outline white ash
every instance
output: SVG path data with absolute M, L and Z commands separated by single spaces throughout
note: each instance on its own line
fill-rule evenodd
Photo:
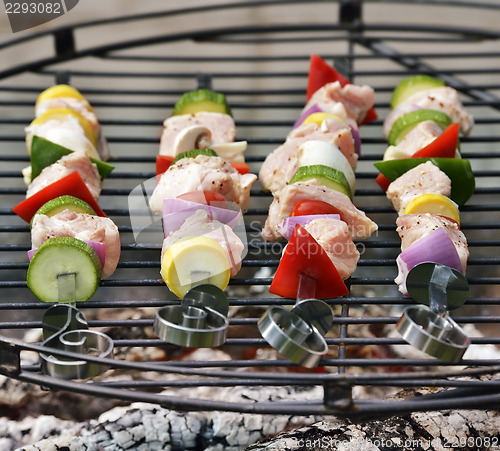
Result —
M 141 450 L 175 450 L 238 451 L 258 441 L 266 440 L 285 430 L 295 428 L 316 422 L 321 418 L 317 416 L 296 417 L 287 415 L 270 415 L 266 416 L 228 412 L 176 412 L 149 404 L 135 403 L 130 406 L 114 408 L 100 416 L 97 420 L 71 424 L 65 423 L 59 428 L 51 428 L 49 433 L 44 436 L 36 435 L 31 431 L 23 435 L 9 430 L 10 444 L 15 444 L 20 451 L 47 451 L 66 449 L 72 451 L 86 450 L 119 451 L 128 449 Z M 220 392 L 220 398 L 233 401 L 248 402 L 262 400 L 264 390 L 258 388 L 232 387 Z M 293 393 L 283 388 L 273 395 L 268 392 L 267 399 L 277 400 L 285 398 L 289 399 L 291 393 L 296 399 L 307 399 L 312 394 L 307 391 L 298 391 Z M 15 429 L 14 421 L 6 421 L 8 428 Z M 183 395 L 176 390 L 176 396 Z

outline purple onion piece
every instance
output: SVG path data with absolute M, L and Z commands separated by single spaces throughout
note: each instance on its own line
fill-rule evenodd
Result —
M 319 106 L 315 104 L 303 112 L 295 122 L 292 128 L 293 129 L 294 129 L 301 125 L 306 118 L 310 115 L 314 113 L 323 112 L 323 111 Z
M 355 153 L 359 156 L 361 156 L 361 141 L 358 129 L 350 124 L 351 132 L 354 141 Z
M 163 226 L 165 238 L 171 233 L 179 229 L 185 221 L 197 211 L 201 209 L 209 213 L 211 218 L 227 225 L 232 228 L 236 225 L 241 214 L 241 210 L 236 203 L 228 202 L 221 202 L 221 205 L 225 204 L 225 208 L 214 206 L 214 202 L 210 205 L 202 204 L 175 198 L 164 199 L 163 206 Z
M 462 265 L 457 251 L 450 237 L 441 226 L 428 235 L 415 242 L 397 257 L 396 261 L 399 271 L 395 281 L 398 285 L 399 290 L 406 296 L 408 296 L 406 285 L 406 278 L 411 269 L 418 264 L 425 262 L 432 262 L 442 264 L 463 272 Z

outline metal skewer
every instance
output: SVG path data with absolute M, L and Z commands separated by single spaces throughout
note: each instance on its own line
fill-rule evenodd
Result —
M 75 307 L 76 301 L 76 273 L 64 273 L 58 275 L 58 294 L 60 303 L 51 307 L 45 312 L 42 322 L 44 340 L 42 345 L 50 348 L 83 354 L 93 355 L 108 358 L 113 356 L 114 344 L 110 337 L 100 332 L 88 330 L 88 325 L 82 312 Z M 66 359 L 52 355 L 48 353 L 40 353 L 42 371 L 48 375 L 65 379 L 84 379 L 96 376 L 106 371 L 108 367 L 103 365 L 82 360 Z
M 95 355 L 106 358 L 112 357 L 114 345 L 110 337 L 101 332 L 88 330 L 88 325 L 82 312 L 71 305 L 65 304 L 56 304 L 45 312 L 42 323 L 44 340 L 42 344 L 48 348 L 54 348 L 70 352 L 75 352 L 85 355 Z M 85 379 L 97 376 L 106 371 L 108 367 L 104 365 L 83 360 L 67 359 L 50 354 L 50 349 L 47 349 L 47 353 L 40 353 L 42 369 L 45 374 L 64 379 Z
M 395 327 L 406 341 L 427 354 L 447 362 L 459 362 L 470 344 L 470 340 L 461 327 L 448 315 L 448 311 L 459 307 L 466 302 L 468 294 L 468 283 L 464 276 L 456 270 L 447 266 L 430 262 L 426 262 L 415 266 L 407 275 L 407 288 L 410 295 L 419 305 L 407 307 Z
M 180 305 L 174 305 L 166 306 L 158 310 L 155 316 L 153 331 L 156 335 L 163 340 L 179 346 L 200 348 L 221 346 L 226 341 L 229 322 L 227 318 L 228 308 L 228 300 L 224 292 L 213 284 L 202 284 L 193 287 L 186 293 Z
M 314 298 L 316 287 L 316 280 L 304 273 L 300 273 L 296 304 L 291 310 L 278 306 L 269 307 L 259 321 L 258 328 L 263 338 L 274 348 L 284 356 L 293 362 L 308 368 L 315 368 L 321 359 L 328 351 L 328 346 L 324 337 L 333 324 L 333 315 L 329 306 L 324 302 Z

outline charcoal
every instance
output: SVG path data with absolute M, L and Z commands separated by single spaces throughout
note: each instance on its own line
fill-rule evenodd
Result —
M 318 421 L 321 417 L 291 417 L 287 415 L 266 416 L 228 412 L 177 412 L 149 404 L 136 403 L 126 407 L 117 407 L 103 414 L 99 419 L 78 423 L 60 422 L 61 427 L 52 427 L 58 422 L 54 416 L 46 420 L 47 424 L 51 421 L 50 433 L 35 435 L 26 422 L 25 427 L 27 432 L 23 438 L 21 431 L 16 430 L 16 422 L 10 420 L 5 422 L 4 429 L 11 429 L 9 447 L 4 448 L 0 447 L 0 451 L 18 449 L 18 451 L 55 450 L 66 448 L 71 451 L 92 450 L 114 451 L 131 450 L 177 450 L 238 451 L 258 441 L 267 440 L 283 430 L 295 428 Z M 218 396 L 229 398 L 229 391 L 241 400 L 247 391 L 247 398 L 259 398 L 262 391 L 257 388 L 237 389 L 233 388 L 220 392 Z M 308 393 L 302 390 L 298 396 L 306 399 Z M 37 422 L 41 422 L 40 417 L 33 420 L 34 424 L 33 429 L 37 428 Z M 283 396 L 287 390 L 278 390 L 278 396 Z M 268 390 L 267 397 L 273 398 L 272 394 Z

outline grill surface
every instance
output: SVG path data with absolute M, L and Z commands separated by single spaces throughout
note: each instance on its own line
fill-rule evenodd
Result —
M 0 53 L 8 56 L 27 46 L 45 50 L 0 72 L 3 110 L 0 120 L 0 275 L 0 332 L 21 349 L 42 350 L 40 345 L 15 341 L 27 330 L 41 328 L 41 316 L 48 306 L 36 300 L 26 286 L 27 251 L 30 247 L 29 227 L 12 213 L 11 208 L 24 198 L 25 190 L 20 171 L 29 162 L 24 145 L 24 127 L 32 120 L 34 99 L 39 92 L 55 82 L 70 82 L 86 95 L 98 113 L 117 168 L 105 183 L 99 204 L 119 226 L 122 240 L 122 259 L 113 277 L 103 282 L 91 301 L 76 306 L 88 316 L 90 329 L 112 331 L 116 349 L 170 347 L 150 334 L 156 309 L 177 302 L 159 278 L 159 242 L 135 243 L 129 217 L 127 197 L 134 187 L 153 176 L 161 123 L 183 91 L 209 86 L 226 94 L 234 113 L 239 138 L 250 142 L 247 160 L 255 173 L 267 154 L 282 142 L 304 104 L 309 55 L 314 52 L 342 66 L 353 83 L 373 85 L 377 96 L 376 109 L 381 119 L 362 128 L 363 154 L 357 168 L 358 188 L 354 202 L 379 224 L 379 233 L 358 246 L 362 253 L 358 269 L 349 281 L 350 295 L 329 301 L 335 313 L 334 327 L 326 340 L 332 353 L 319 364 L 326 372 L 295 373 L 290 362 L 259 357 L 266 344 L 257 332 L 257 319 L 268 305 L 292 306 L 295 301 L 272 297 L 267 291 L 282 248 L 279 244 L 262 242 L 259 233 L 272 198 L 254 186 L 250 210 L 245 217 L 249 247 L 241 272 L 228 286 L 231 314 L 229 337 L 222 349 L 241 357 L 228 361 L 128 361 L 119 357 L 108 363 L 125 371 L 156 372 L 158 381 L 143 377 L 129 382 L 65 381 L 42 375 L 38 365 L 24 365 L 18 371 L 1 364 L 0 373 L 55 389 L 64 389 L 100 396 L 157 403 L 178 410 L 222 410 L 261 413 L 334 413 L 354 417 L 451 408 L 483 408 L 500 403 L 500 382 L 494 378 L 500 367 L 498 356 L 500 310 L 498 256 L 500 241 L 500 206 L 498 202 L 500 166 L 500 108 L 498 74 L 500 70 L 499 33 L 494 25 L 500 18 L 499 5 L 474 2 L 388 2 L 348 1 L 245 2 L 215 5 L 82 24 L 57 29 L 1 44 Z M 463 157 L 470 159 L 476 178 L 476 192 L 461 212 L 463 230 L 468 240 L 471 254 L 467 274 L 471 289 L 467 304 L 454 313 L 455 320 L 471 333 L 472 344 L 461 364 L 446 364 L 417 354 L 392 330 L 404 307 L 413 301 L 399 295 L 393 281 L 397 272 L 395 261 L 400 243 L 394 227 L 396 214 L 375 183 L 374 161 L 381 159 L 386 146 L 380 125 L 388 111 L 391 91 L 401 78 L 420 71 L 436 75 L 461 92 L 464 104 L 477 121 L 471 136 L 461 139 Z M 244 404 L 163 396 L 157 392 L 167 387 L 227 386 L 324 386 L 324 396 L 308 402 L 261 402 Z M 358 399 L 354 390 L 360 387 L 426 387 L 448 387 L 446 392 L 400 401 L 387 401 L 376 397 Z M 431 18 L 445 16 L 447 8 L 463 8 L 470 12 L 470 23 L 440 25 Z M 150 23 L 165 23 L 162 35 L 150 35 Z M 371 19 L 380 15 L 380 7 L 390 12 L 382 22 Z M 98 41 L 93 36 L 104 29 L 109 41 Z M 190 375 L 173 381 L 167 374 Z M 0 355 L 7 356 L 9 347 L 1 346 Z M 492 380 L 478 380 L 484 374 L 494 375 Z M 133 313 L 123 317 L 125 308 Z M 403 352 L 393 353 L 394 345 Z

